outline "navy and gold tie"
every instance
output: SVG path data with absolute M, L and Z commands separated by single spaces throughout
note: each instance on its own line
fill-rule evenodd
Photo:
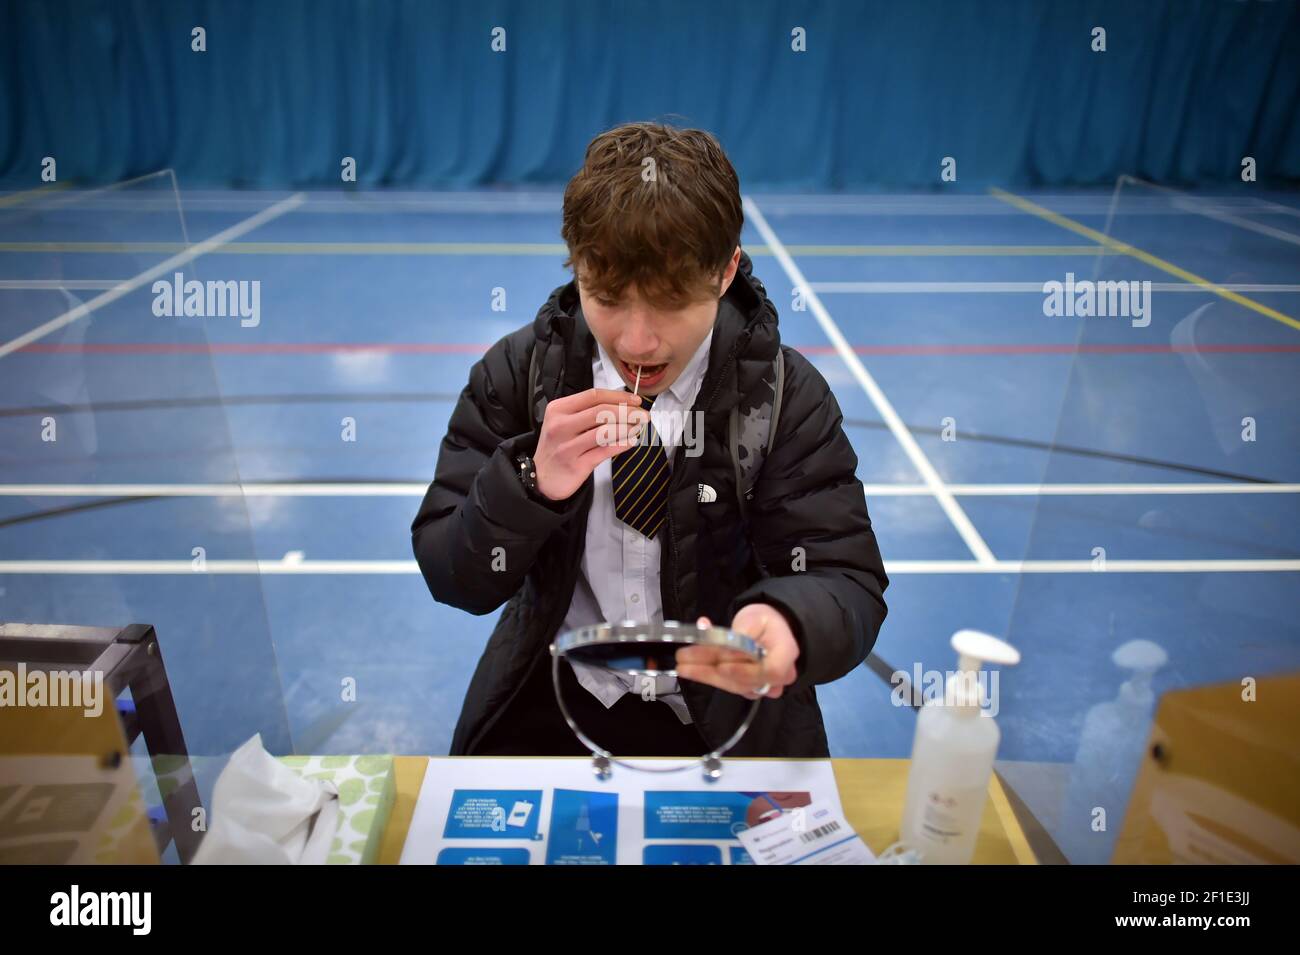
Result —
M 638 445 L 614 456 L 612 460 L 612 482 L 616 517 L 649 539 L 656 535 L 665 517 L 670 473 L 667 457 L 661 442 L 652 425 L 648 422 Z M 642 395 L 647 413 L 655 400 L 652 396 Z

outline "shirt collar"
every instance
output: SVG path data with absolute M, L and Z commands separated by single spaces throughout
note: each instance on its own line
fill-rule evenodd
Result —
M 679 402 L 684 405 L 693 400 L 707 365 L 713 334 L 712 327 L 709 332 L 678 377 L 667 390 Z M 601 343 L 597 341 L 598 356 L 600 364 L 598 373 L 603 379 L 603 387 L 617 389 L 625 385 L 614 364 Z

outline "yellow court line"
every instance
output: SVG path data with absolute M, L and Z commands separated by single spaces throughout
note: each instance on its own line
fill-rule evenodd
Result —
M 785 249 L 790 255 L 809 256 L 1059 256 L 1109 254 L 1103 247 L 1093 246 L 985 245 L 920 244 L 916 245 L 786 245 Z M 766 245 L 746 246 L 748 253 L 762 255 L 773 254 Z
M 1294 328 L 1300 331 L 1300 321 L 1206 279 L 1134 246 L 1115 239 L 1026 199 L 992 186 L 989 191 L 995 197 L 1024 211 L 1037 216 L 1084 237 L 1091 239 L 1119 254 L 1126 254 L 1184 281 L 1204 288 L 1225 299 Z
M 61 190 L 67 188 L 70 183 L 66 182 L 56 182 L 40 187 L 0 197 L 0 208 L 17 205 L 36 197 L 47 193 Z
M 468 254 L 491 255 L 553 255 L 566 253 L 568 247 L 559 243 L 414 243 L 392 242 L 361 243 L 325 242 L 232 242 L 210 251 L 209 255 L 230 254 L 351 255 L 461 255 Z M 0 242 L 0 252 L 42 253 L 47 252 L 80 253 L 112 253 L 116 252 L 173 254 L 187 250 L 190 246 L 179 242 Z
M 1038 861 L 1011 806 L 998 776 L 995 772 L 990 778 L 989 795 L 1018 864 L 1025 865 L 1037 865 Z
M 350 242 L 232 242 L 211 251 L 209 255 L 244 254 L 339 255 L 564 255 L 568 248 L 560 243 L 463 243 L 395 242 L 358 243 Z M 1114 254 L 1103 246 L 932 245 L 825 245 L 787 246 L 790 254 L 805 256 L 1056 256 Z M 25 253 L 136 253 L 175 254 L 189 248 L 180 242 L 0 242 L 0 252 Z M 745 247 L 751 255 L 771 255 L 771 251 L 765 244 Z

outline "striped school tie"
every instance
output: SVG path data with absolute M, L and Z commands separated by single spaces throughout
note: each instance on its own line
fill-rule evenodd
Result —
M 616 517 L 648 538 L 653 538 L 662 525 L 666 512 L 670 471 L 666 454 L 653 425 L 649 425 L 643 431 L 639 445 L 614 456 L 612 460 L 612 481 Z M 649 411 L 655 398 L 643 394 L 645 410 Z

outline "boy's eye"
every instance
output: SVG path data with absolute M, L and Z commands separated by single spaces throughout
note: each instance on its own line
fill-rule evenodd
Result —
M 618 304 L 617 300 L 612 300 L 601 297 L 597 297 L 597 303 L 603 307 L 614 307 Z

